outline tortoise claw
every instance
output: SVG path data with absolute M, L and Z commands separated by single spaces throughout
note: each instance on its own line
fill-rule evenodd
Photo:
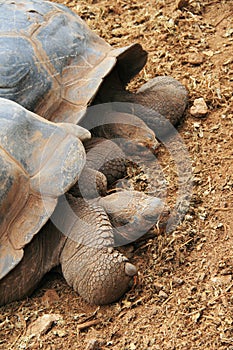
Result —
M 131 277 L 132 277 L 136 275 L 137 275 L 137 270 L 136 266 L 128 262 L 126 262 L 125 267 L 125 271 L 126 275 L 130 276 Z

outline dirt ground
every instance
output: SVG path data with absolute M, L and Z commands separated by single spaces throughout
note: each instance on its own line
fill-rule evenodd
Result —
M 179 128 L 179 132 L 187 147 L 192 161 L 193 192 L 189 209 L 182 223 L 171 233 L 157 233 L 155 237 L 134 246 L 132 261 L 138 266 L 140 272 L 138 280 L 133 289 L 118 302 L 110 306 L 98 307 L 89 306 L 67 286 L 64 280 L 55 273 L 50 274 L 33 296 L 20 302 L 15 302 L 0 309 L 0 349 L 6 350 L 11 349 L 81 349 L 111 349 L 138 350 L 143 349 L 187 350 L 204 349 L 233 350 L 233 219 L 233 167 L 232 163 L 233 149 L 233 0 L 176 1 L 170 0 L 134 0 L 130 1 L 122 0 L 89 0 L 85 1 L 63 1 L 86 20 L 89 26 L 113 46 L 123 46 L 133 42 L 140 42 L 149 53 L 148 63 L 136 79 L 129 86 L 134 89 L 152 77 L 159 75 L 170 75 L 182 82 L 189 89 L 190 101 L 183 124 Z M 28 326 L 45 314 L 55 314 L 55 320 L 41 336 L 28 333 Z M 203 118 L 191 116 L 190 109 L 194 100 L 203 97 L 208 107 L 208 114 Z M 161 151 L 161 161 L 172 174 L 172 161 L 166 158 L 166 152 Z

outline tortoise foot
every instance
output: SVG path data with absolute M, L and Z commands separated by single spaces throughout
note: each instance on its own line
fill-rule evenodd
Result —
M 101 248 L 101 249 L 84 246 L 77 252 L 76 257 L 69 257 L 67 260 L 67 253 L 66 256 L 66 261 L 62 260 L 63 274 L 67 282 L 86 301 L 91 304 L 102 305 L 109 304 L 118 300 L 132 285 L 134 277 L 137 273 L 137 269 L 133 264 L 129 263 L 126 257 L 116 250 L 112 248 Z

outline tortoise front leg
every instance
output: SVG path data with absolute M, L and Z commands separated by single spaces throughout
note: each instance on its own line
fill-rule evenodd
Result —
M 111 225 L 107 215 L 102 207 L 94 204 L 90 205 L 81 198 L 77 198 L 67 195 L 67 200 L 73 211 L 74 216 L 73 220 L 69 220 L 69 226 L 65 230 L 68 238 L 61 253 L 60 260 L 63 274 L 68 284 L 84 298 L 88 302 L 92 304 L 107 304 L 115 301 L 121 297 L 131 286 L 133 278 L 137 273 L 136 267 L 128 262 L 128 259 L 119 252 L 113 249 L 114 243 L 114 238 Z M 60 210 L 64 213 L 64 209 L 62 203 L 60 203 Z
M 62 272 L 68 284 L 81 296 L 89 303 L 92 304 L 102 305 L 111 303 L 118 300 L 132 285 L 132 278 L 137 272 L 135 266 L 129 263 L 126 257 L 116 250 L 112 248 L 98 248 L 86 246 L 77 246 L 76 241 L 68 240 L 63 250 L 61 257 Z

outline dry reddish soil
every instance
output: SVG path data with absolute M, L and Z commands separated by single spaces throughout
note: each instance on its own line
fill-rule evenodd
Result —
M 98 307 L 88 305 L 66 285 L 65 281 L 56 272 L 49 275 L 32 297 L 20 302 L 15 302 L 0 309 L 0 349 L 87 349 L 123 349 L 184 350 L 204 349 L 233 350 L 233 225 L 232 221 L 233 209 L 233 94 L 233 0 L 203 1 L 182 0 L 132 1 L 121 0 L 111 1 L 89 0 L 85 1 L 62 1 L 86 19 L 89 26 L 113 46 L 122 46 L 134 42 L 140 42 L 149 53 L 148 63 L 137 78 L 128 87 L 133 90 L 152 77 L 159 75 L 171 75 L 181 81 L 189 89 L 190 101 L 183 124 L 178 129 L 188 149 L 192 163 L 193 193 L 188 211 L 182 223 L 171 233 L 156 232 L 153 237 L 132 246 L 133 253 L 132 260 L 138 267 L 140 272 L 138 280 L 133 289 L 118 302 L 110 306 Z M 45 314 L 56 314 L 56 319 L 42 335 L 28 331 L 33 322 Z M 190 112 L 193 100 L 203 97 L 208 107 L 208 114 L 201 118 L 193 117 Z M 172 181 L 175 175 L 172 160 L 168 158 L 166 152 L 161 148 L 161 164 L 165 165 L 170 186 L 174 189 Z M 172 190 L 173 196 L 177 193 Z

